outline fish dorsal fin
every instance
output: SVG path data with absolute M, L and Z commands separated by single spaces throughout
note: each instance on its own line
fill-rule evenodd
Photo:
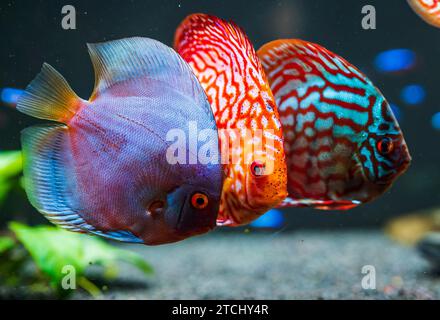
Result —
M 161 81 L 174 88 L 186 95 L 198 99 L 206 99 L 203 89 L 199 84 L 188 64 L 171 48 L 158 41 L 148 38 L 135 37 L 94 44 L 88 44 L 88 48 L 95 72 L 95 86 L 90 101 L 114 85 L 122 82 L 139 78 L 147 78 Z
M 174 46 L 181 55 L 186 59 L 196 55 L 198 60 L 202 65 L 209 60 L 213 59 L 220 64 L 224 64 L 225 58 L 222 54 L 230 54 L 230 59 L 234 59 L 237 63 L 240 59 L 246 58 L 254 69 L 261 72 L 263 71 L 260 61 L 251 42 L 242 28 L 232 21 L 227 21 L 215 16 L 201 13 L 196 13 L 188 16 L 182 21 L 176 30 L 174 41 Z M 216 52 L 217 57 L 213 58 L 210 52 Z

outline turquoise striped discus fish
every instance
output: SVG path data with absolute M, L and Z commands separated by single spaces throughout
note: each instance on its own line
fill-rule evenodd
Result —
M 409 166 L 411 159 L 403 135 L 387 101 L 378 89 L 354 66 L 339 56 L 316 44 L 300 40 L 277 40 L 264 45 L 258 52 L 277 103 L 283 128 L 285 149 L 288 169 L 288 187 L 289 197 L 281 206 L 310 206 L 320 209 L 348 209 L 369 201 L 384 193 L 392 184 Z

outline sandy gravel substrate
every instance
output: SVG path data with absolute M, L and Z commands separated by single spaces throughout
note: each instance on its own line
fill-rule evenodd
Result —
M 124 266 L 121 271 L 121 276 L 114 282 L 107 285 L 103 298 L 108 299 L 440 299 L 440 277 L 431 271 L 428 263 L 420 257 L 413 248 L 402 246 L 390 240 L 379 231 L 334 231 L 330 232 L 302 231 L 287 233 L 280 232 L 276 233 L 251 231 L 247 233 L 216 232 L 175 244 L 156 247 L 127 246 L 145 257 L 155 267 L 156 275 L 147 279 L 130 266 Z M 374 266 L 376 271 L 376 290 L 363 290 L 361 284 L 363 275 L 361 271 L 364 265 Z M 86 298 L 83 294 L 77 293 L 72 298 Z

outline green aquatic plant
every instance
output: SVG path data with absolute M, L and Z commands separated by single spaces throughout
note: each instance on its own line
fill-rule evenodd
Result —
M 139 255 L 131 251 L 119 248 L 97 237 L 70 232 L 54 226 L 43 225 L 39 226 L 30 226 L 17 222 L 9 222 L 9 230 L 4 230 L 4 235 L 0 236 L 0 288 L 7 287 L 27 286 L 29 290 L 47 293 L 49 291 L 63 297 L 71 293 L 73 288 L 80 287 L 95 297 L 100 295 L 100 288 L 86 277 L 88 269 L 92 266 L 97 266 L 102 278 L 111 279 L 117 276 L 119 262 L 129 263 L 147 275 L 151 275 L 154 269 Z M 0 155 L 0 206 L 2 206 L 12 188 L 17 185 L 21 185 L 22 163 L 21 151 L 2 151 Z M 69 286 L 65 286 L 67 277 Z M 75 285 L 71 286 L 74 280 Z
M 152 266 L 136 253 L 118 248 L 107 243 L 99 238 L 66 231 L 60 228 L 52 226 L 29 226 L 16 222 L 11 222 L 9 227 L 14 236 L 6 236 L 0 237 L 0 269 L 3 275 L 9 274 L 14 280 L 0 279 L 1 284 L 8 283 L 13 286 L 21 282 L 17 277 L 21 270 L 25 270 L 30 259 L 34 263 L 38 271 L 36 275 L 31 279 L 34 287 L 44 287 L 44 282 L 49 284 L 54 293 L 60 296 L 65 296 L 78 286 L 95 297 L 100 295 L 100 289 L 86 277 L 86 271 L 91 266 L 100 266 L 103 270 L 104 278 L 111 279 L 117 276 L 118 262 L 124 262 L 129 263 L 147 275 L 151 275 L 153 271 Z M 23 247 L 27 257 L 23 257 Z M 65 287 L 66 279 L 68 279 L 68 287 Z
M 8 237 L 0 237 L 0 253 L 1 255 L 4 251 L 5 252 L 14 247 L 15 243 L 14 240 Z
M 66 231 L 57 227 L 49 226 L 38 226 L 32 227 L 12 221 L 10 228 L 14 233 L 17 239 L 29 253 L 38 268 L 46 277 L 52 287 L 59 293 L 63 293 L 63 280 L 70 271 L 74 270 L 78 285 L 90 293 L 95 296 L 99 294 L 99 289 L 90 281 L 85 277 L 86 269 L 92 265 L 104 267 L 104 273 L 107 278 L 116 276 L 117 262 L 120 261 L 129 263 L 136 267 L 144 273 L 148 275 L 153 273 L 153 268 L 140 256 L 130 251 L 125 250 L 112 246 L 99 238 Z
M 0 206 L 2 205 L 13 186 L 20 180 L 16 179 L 21 175 L 22 169 L 22 155 L 21 151 L 2 151 L 0 154 Z

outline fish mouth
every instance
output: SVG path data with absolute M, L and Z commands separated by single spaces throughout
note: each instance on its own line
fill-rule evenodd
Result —
M 412 159 L 411 155 L 410 155 L 407 147 L 405 148 L 406 152 L 406 155 L 400 166 L 398 172 L 399 170 L 400 174 L 404 173 L 409 167 L 411 165 Z

